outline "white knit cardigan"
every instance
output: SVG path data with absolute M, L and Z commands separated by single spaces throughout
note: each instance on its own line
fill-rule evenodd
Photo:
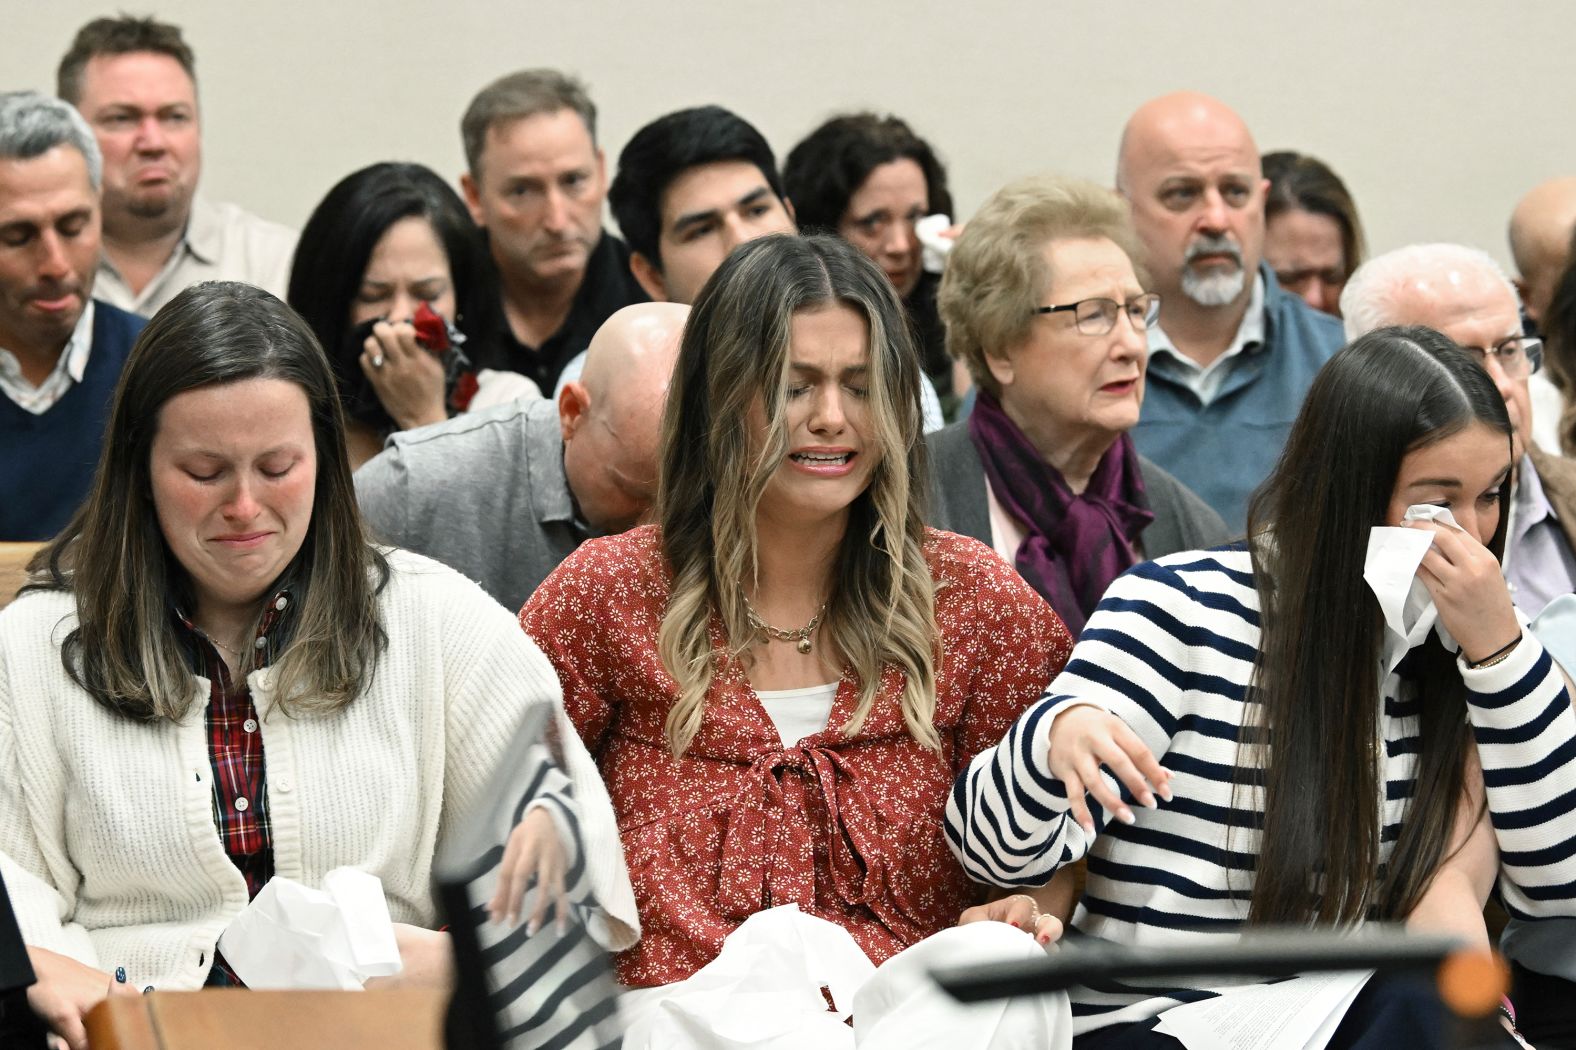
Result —
M 430 560 L 402 551 L 390 551 L 391 578 L 378 599 L 388 644 L 366 692 L 331 714 L 291 716 L 274 709 L 274 680 L 269 668 L 248 677 L 263 734 L 268 806 L 276 873 L 315 886 L 333 868 L 349 864 L 380 877 L 394 921 L 436 927 L 431 865 L 446 836 L 474 805 L 521 718 L 532 704 L 554 704 L 565 767 L 573 782 L 593 889 L 606 913 L 609 947 L 624 948 L 638 939 L 638 920 L 610 803 L 596 768 L 562 711 L 559 684 L 552 666 L 506 611 L 466 578 Z M 213 820 L 213 784 L 203 716 L 210 684 L 193 676 L 193 709 L 183 722 L 142 724 L 106 710 L 69 679 L 62 665 L 60 644 L 75 624 L 74 599 L 63 592 L 32 592 L 0 611 L 0 866 L 26 941 L 111 972 L 123 965 L 132 985 L 176 989 L 202 986 L 220 934 L 248 901 L 246 882 L 225 853 Z

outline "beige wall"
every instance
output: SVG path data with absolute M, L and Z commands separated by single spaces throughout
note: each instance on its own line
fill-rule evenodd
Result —
M 1570 61 L 1571 7 L 1557 0 L 1245 4 L 1237 0 L 1040 0 L 943 3 L 848 0 L 842 3 L 676 0 L 664 2 L 469 0 L 383 2 L 166 0 L 155 13 L 183 25 L 198 55 L 205 128 L 206 192 L 297 226 L 334 180 L 358 166 L 384 159 L 420 160 L 452 178 L 462 167 L 457 120 L 470 96 L 490 78 L 517 67 L 550 64 L 576 71 L 589 82 L 602 111 L 602 140 L 611 156 L 644 121 L 678 106 L 716 101 L 753 120 L 782 153 L 831 111 L 870 106 L 900 113 L 937 146 L 952 173 L 959 210 L 966 214 L 1000 183 L 1026 171 L 1056 169 L 1109 181 L 1120 126 L 1139 101 L 1186 86 L 1219 95 L 1243 113 L 1263 149 L 1297 147 L 1327 160 L 1352 187 L 1376 250 L 1424 239 L 1464 240 L 1505 259 L 1504 224 L 1516 197 L 1543 177 L 1576 171 L 1576 65 Z M 54 66 L 78 24 L 123 5 L 79 0 L 10 0 L 0 47 L 0 86 L 52 89 Z

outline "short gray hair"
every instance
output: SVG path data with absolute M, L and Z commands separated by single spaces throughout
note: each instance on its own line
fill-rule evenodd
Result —
M 1520 303 L 1515 287 L 1498 263 L 1483 250 L 1452 243 L 1431 243 L 1403 247 L 1377 256 L 1359 266 L 1347 282 L 1339 300 L 1346 339 L 1351 340 L 1381 327 L 1402 323 L 1396 312 L 1396 298 L 1406 283 L 1421 274 L 1437 274 L 1453 270 L 1473 272 L 1503 284 L 1513 301 Z
M 468 168 L 473 179 L 480 178 L 480 162 L 489 129 L 497 125 L 544 113 L 571 110 L 582 118 L 594 146 L 596 139 L 596 109 L 583 82 L 571 75 L 552 69 L 541 68 L 520 71 L 495 80 L 474 97 L 462 118 L 461 131 Z
M 33 159 L 61 145 L 76 149 L 85 160 L 92 189 L 98 193 L 102 172 L 102 157 L 92 130 L 78 111 L 62 100 L 33 91 L 0 92 L 0 159 L 22 160 Z

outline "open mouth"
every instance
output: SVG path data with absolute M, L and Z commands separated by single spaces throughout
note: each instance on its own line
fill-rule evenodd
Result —
M 827 466 L 844 465 L 850 461 L 854 453 L 850 451 L 839 453 L 819 453 L 799 452 L 789 454 L 792 460 L 810 465 L 823 465 Z

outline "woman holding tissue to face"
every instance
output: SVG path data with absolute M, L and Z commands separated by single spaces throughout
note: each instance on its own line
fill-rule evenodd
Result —
M 29 994 L 35 1010 L 75 1047 L 83 1044 L 81 1017 L 113 987 L 185 989 L 236 983 L 239 971 L 219 956 L 219 936 L 276 874 L 318 889 L 331 870 L 348 865 L 380 878 L 408 982 L 447 982 L 449 949 L 432 894 L 433 855 L 455 821 L 471 809 L 526 710 L 559 701 L 553 669 L 505 611 L 463 577 L 424 558 L 368 543 L 354 499 L 342 417 L 328 361 L 303 321 L 271 294 L 239 283 L 207 283 L 188 289 L 160 311 L 142 333 L 120 378 L 93 490 L 74 520 L 33 562 L 29 587 L 0 614 L 0 864 L 40 982 Z M 564 720 L 560 764 L 574 785 L 525 817 L 531 846 L 520 867 L 552 886 L 575 848 L 618 856 L 611 811 L 593 764 Z M 579 842 L 560 843 L 552 806 L 579 813 Z
M 541 585 L 521 612 L 521 623 L 558 669 L 568 710 L 610 786 L 638 904 L 644 939 L 616 961 L 621 982 L 640 989 L 683 981 L 717 956 L 725 938 L 756 912 L 785 904 L 843 927 L 876 964 L 956 922 L 978 893 L 943 843 L 942 813 L 954 776 L 1021 713 L 1060 667 L 1072 643 L 1051 608 L 981 543 L 924 527 L 918 366 L 893 287 L 866 257 L 836 238 L 772 236 L 739 247 L 702 290 L 686 328 L 664 418 L 658 524 L 587 542 Z M 1035 910 L 1021 894 L 1013 918 L 1027 928 Z
M 1576 787 L 1576 719 L 1554 663 L 1517 619 L 1493 550 L 1501 532 L 1501 495 L 1511 463 L 1510 423 L 1493 381 L 1471 357 L 1429 328 L 1389 328 L 1364 336 L 1330 360 L 1311 387 L 1281 461 L 1251 505 L 1248 544 L 1170 555 L 1117 578 L 1091 617 L 1066 668 L 996 748 L 979 756 L 960 780 L 947 809 L 950 840 L 972 876 L 1001 884 L 1043 876 L 1088 854 L 1089 883 L 1073 923 L 1086 934 L 1127 944 L 1160 945 L 1234 937 L 1246 927 L 1271 924 L 1349 927 L 1377 919 L 1455 935 L 1488 948 L 1479 910 L 1497 874 L 1511 914 L 1542 916 L 1576 912 L 1566 887 L 1576 881 L 1576 817 L 1565 800 Z M 1364 578 L 1365 555 L 1375 526 L 1401 526 L 1433 537 L 1416 570 L 1459 654 L 1446 649 L 1434 631 L 1410 649 L 1389 643 L 1379 604 Z M 1158 980 L 1071 992 L 1078 1048 L 1175 1046 L 1152 1030 L 1157 1013 L 1205 991 Z M 1355 999 L 1330 1047 L 1430 1045 L 1416 999 L 1376 978 Z M 1446 509 L 1457 524 L 1407 518 L 1419 506 Z
M 493 332 L 497 293 L 480 235 L 459 195 L 439 175 L 419 164 L 383 162 L 353 172 L 333 186 L 306 221 L 295 255 L 287 299 L 308 323 L 329 356 L 345 410 L 348 446 L 353 471 L 378 453 L 389 433 L 439 422 L 458 412 L 541 394 L 525 377 L 474 368 L 478 340 Z

